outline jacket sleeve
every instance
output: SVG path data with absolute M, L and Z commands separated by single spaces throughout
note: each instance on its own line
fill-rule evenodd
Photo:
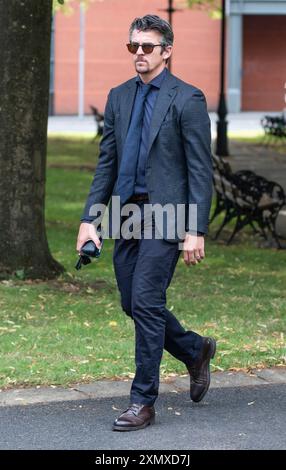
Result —
M 113 190 L 114 184 L 117 178 L 117 158 L 116 143 L 114 129 L 114 112 L 112 103 L 113 99 L 113 89 L 111 89 L 109 93 L 104 113 L 104 125 L 103 136 L 100 143 L 100 149 L 98 162 L 83 213 L 80 220 L 86 222 L 90 222 L 96 218 L 96 215 L 90 216 L 90 208 L 95 204 L 103 204 L 107 206 Z
M 213 184 L 212 179 L 213 172 L 211 148 L 211 138 L 210 121 L 207 110 L 206 100 L 204 95 L 201 90 L 196 89 L 191 97 L 186 100 L 181 117 L 181 126 L 183 142 L 186 159 L 188 175 L 188 200 L 189 204 L 197 204 L 197 232 L 208 233 L 209 216 L 212 198 L 212 188 Z M 187 219 L 186 230 L 191 230 L 190 221 Z

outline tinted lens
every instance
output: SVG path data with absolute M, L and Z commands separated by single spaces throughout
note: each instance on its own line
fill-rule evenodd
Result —
M 135 54 L 137 51 L 139 47 L 139 45 L 134 43 L 135 44 L 128 43 L 130 44 L 127 44 L 128 51 L 133 54 Z
M 143 44 L 142 45 L 142 49 L 145 54 L 149 54 L 153 52 L 155 45 L 147 43 Z M 128 51 L 133 54 L 136 54 L 140 46 L 138 43 L 130 43 L 128 44 L 127 45 Z
M 145 54 L 149 54 L 153 52 L 154 48 L 154 45 L 150 44 L 143 44 L 142 47 L 143 51 Z

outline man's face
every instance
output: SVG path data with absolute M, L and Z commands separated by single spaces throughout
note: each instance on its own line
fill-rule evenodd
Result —
M 133 58 L 136 70 L 139 74 L 149 73 L 157 69 L 162 68 L 166 61 L 164 60 L 171 56 L 172 46 L 166 46 L 163 51 L 161 47 L 154 47 L 153 52 L 149 54 L 144 53 L 141 47 L 137 50 L 137 53 L 133 55 Z M 132 34 L 130 42 L 133 43 L 137 43 L 141 45 L 145 43 L 150 44 L 160 44 L 162 41 L 162 35 L 158 32 L 153 30 L 149 31 L 142 31 L 134 30 Z

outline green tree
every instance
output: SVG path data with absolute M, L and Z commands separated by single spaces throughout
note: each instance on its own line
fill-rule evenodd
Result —
M 203 10 L 208 11 L 210 15 L 213 19 L 220 19 L 221 17 L 221 8 L 222 0 L 186 0 L 186 4 L 191 8 Z
M 0 61 L 1 65 L 0 88 L 0 278 L 6 278 L 16 273 L 28 278 L 53 278 L 65 269 L 51 256 L 46 236 L 44 214 L 48 107 L 51 27 L 53 0 L 9 0 L 9 2 L 0 2 Z

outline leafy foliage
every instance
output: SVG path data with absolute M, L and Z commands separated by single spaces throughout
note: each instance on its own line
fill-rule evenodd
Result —
M 221 17 L 221 9 L 222 1 L 220 0 L 186 0 L 187 6 L 191 8 L 207 11 L 213 19 L 220 19 Z
M 59 11 L 59 10 L 67 14 L 69 14 L 73 13 L 74 9 L 75 0 L 53 0 L 53 7 L 54 11 Z M 97 0 L 76 0 L 78 4 L 82 4 L 86 9 L 88 7 L 90 3 L 92 3 Z

